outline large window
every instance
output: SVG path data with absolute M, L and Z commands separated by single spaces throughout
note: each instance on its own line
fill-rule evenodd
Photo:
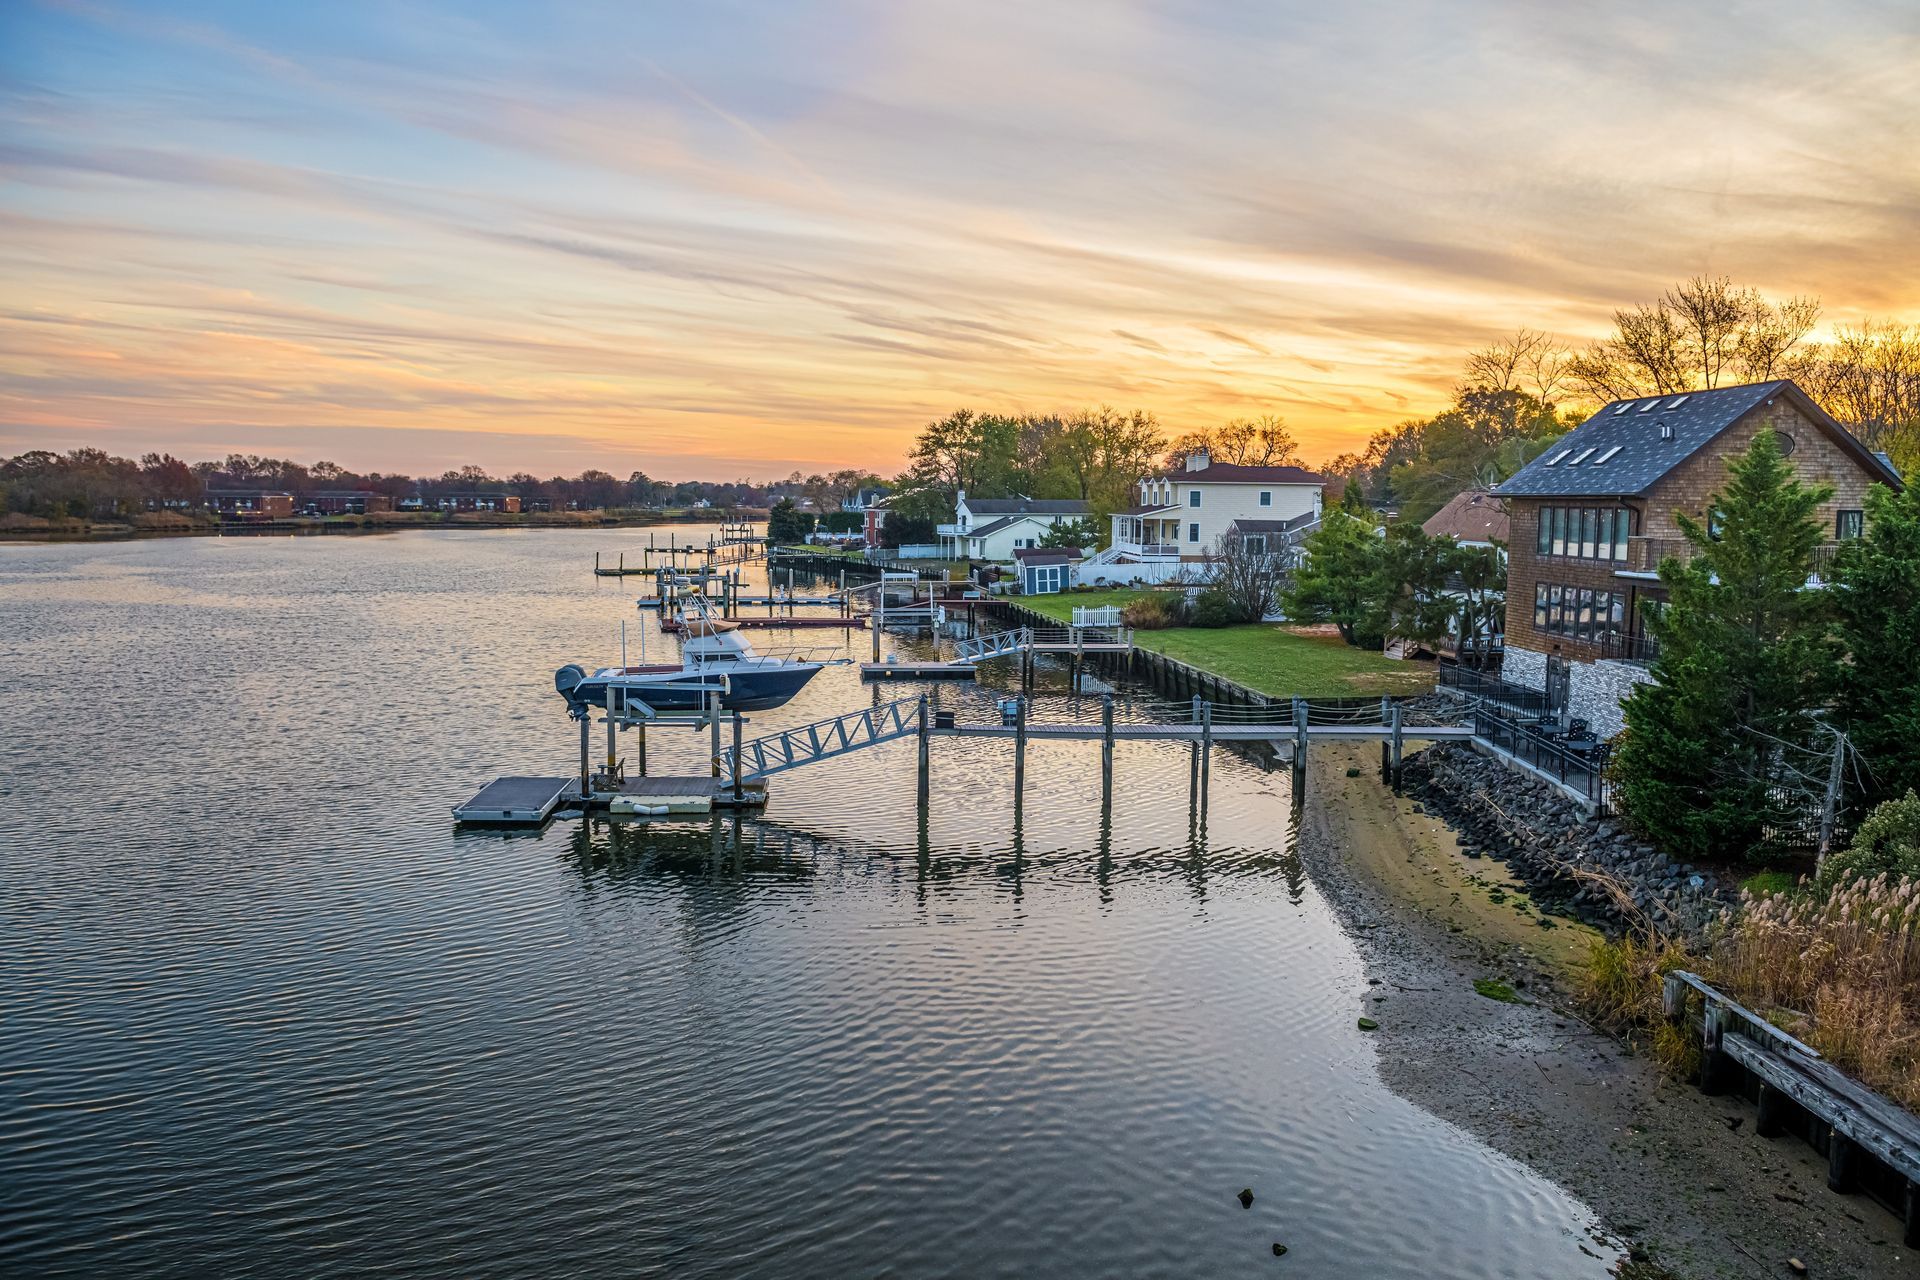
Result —
M 1632 513 L 1625 508 L 1555 507 L 1540 508 L 1536 545 L 1537 555 L 1600 560 L 1626 560 Z
M 1197 508 L 1201 506 L 1201 492 L 1197 487 L 1189 490 L 1189 497 L 1188 504 L 1190 507 Z
M 1863 531 L 1863 512 L 1859 510 L 1839 510 L 1836 517 L 1836 538 L 1843 541 L 1861 538 Z
M 1610 635 L 1622 635 L 1627 596 L 1623 593 L 1557 584 L 1539 583 L 1535 587 L 1534 622 L 1537 631 L 1587 643 L 1599 643 Z

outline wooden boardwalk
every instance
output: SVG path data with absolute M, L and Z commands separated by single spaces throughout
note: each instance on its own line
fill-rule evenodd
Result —
M 1866 1190 L 1904 1218 L 1904 1245 L 1920 1248 L 1920 1119 L 1835 1069 L 1816 1051 L 1691 973 L 1678 970 L 1664 977 L 1664 1010 L 1676 1026 L 1687 1020 L 1689 990 L 1702 998 L 1703 1059 L 1700 1077 L 1701 1090 L 1712 1095 L 1727 1090 L 1731 1066 L 1745 1070 L 1757 1086 L 1756 1132 L 1762 1137 L 1776 1136 L 1790 1128 L 1790 1112 L 1799 1112 L 1808 1123 L 1799 1126 L 1803 1137 L 1829 1157 L 1828 1186 L 1841 1194 Z M 1884 1172 L 1875 1178 L 1866 1167 L 1870 1162 Z

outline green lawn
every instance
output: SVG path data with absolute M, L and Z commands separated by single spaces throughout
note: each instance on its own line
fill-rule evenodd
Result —
M 1432 663 L 1396 660 L 1346 645 L 1337 635 L 1295 631 L 1279 625 L 1254 624 L 1220 629 L 1180 628 L 1135 632 L 1135 644 L 1267 694 L 1278 696 L 1331 697 L 1420 693 L 1434 686 Z M 1122 606 L 1146 592 L 1129 588 L 1020 598 L 1016 602 L 1066 623 L 1071 621 L 1073 607 Z

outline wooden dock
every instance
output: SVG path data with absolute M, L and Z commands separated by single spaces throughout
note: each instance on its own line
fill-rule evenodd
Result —
M 704 797 L 716 808 L 764 806 L 768 789 L 763 781 L 743 779 L 737 799 L 730 780 L 706 775 L 673 776 L 663 775 L 626 778 L 619 783 L 616 790 L 597 789 L 587 797 L 585 808 L 598 811 L 605 810 L 615 795 L 639 799 L 670 799 L 686 797 Z
M 744 628 L 777 629 L 788 628 L 865 629 L 868 624 L 866 615 L 837 616 L 828 617 L 775 615 L 769 616 L 743 616 L 724 619 L 728 624 Z M 666 634 L 679 634 L 685 630 L 685 624 L 678 618 L 662 616 L 659 629 Z

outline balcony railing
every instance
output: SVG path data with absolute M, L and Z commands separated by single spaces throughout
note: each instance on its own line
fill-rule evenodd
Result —
M 1628 538 L 1628 553 L 1625 562 L 1616 562 L 1616 568 L 1645 572 L 1657 571 L 1662 561 L 1670 557 L 1686 564 L 1698 554 L 1698 548 L 1683 537 L 1633 535 Z M 1833 558 L 1842 543 L 1830 541 L 1817 545 L 1813 552 L 1812 573 L 1826 581 Z
M 962 526 L 956 523 L 938 523 L 936 527 L 936 535 L 942 537 L 964 536 L 965 531 Z
M 1597 644 L 1602 658 L 1650 664 L 1659 656 L 1659 642 L 1650 634 L 1627 635 L 1609 631 L 1598 638 Z
M 1111 545 L 1118 551 L 1143 558 L 1169 558 L 1178 559 L 1181 554 L 1180 545 L 1154 542 L 1130 542 L 1123 540 L 1117 540 Z

